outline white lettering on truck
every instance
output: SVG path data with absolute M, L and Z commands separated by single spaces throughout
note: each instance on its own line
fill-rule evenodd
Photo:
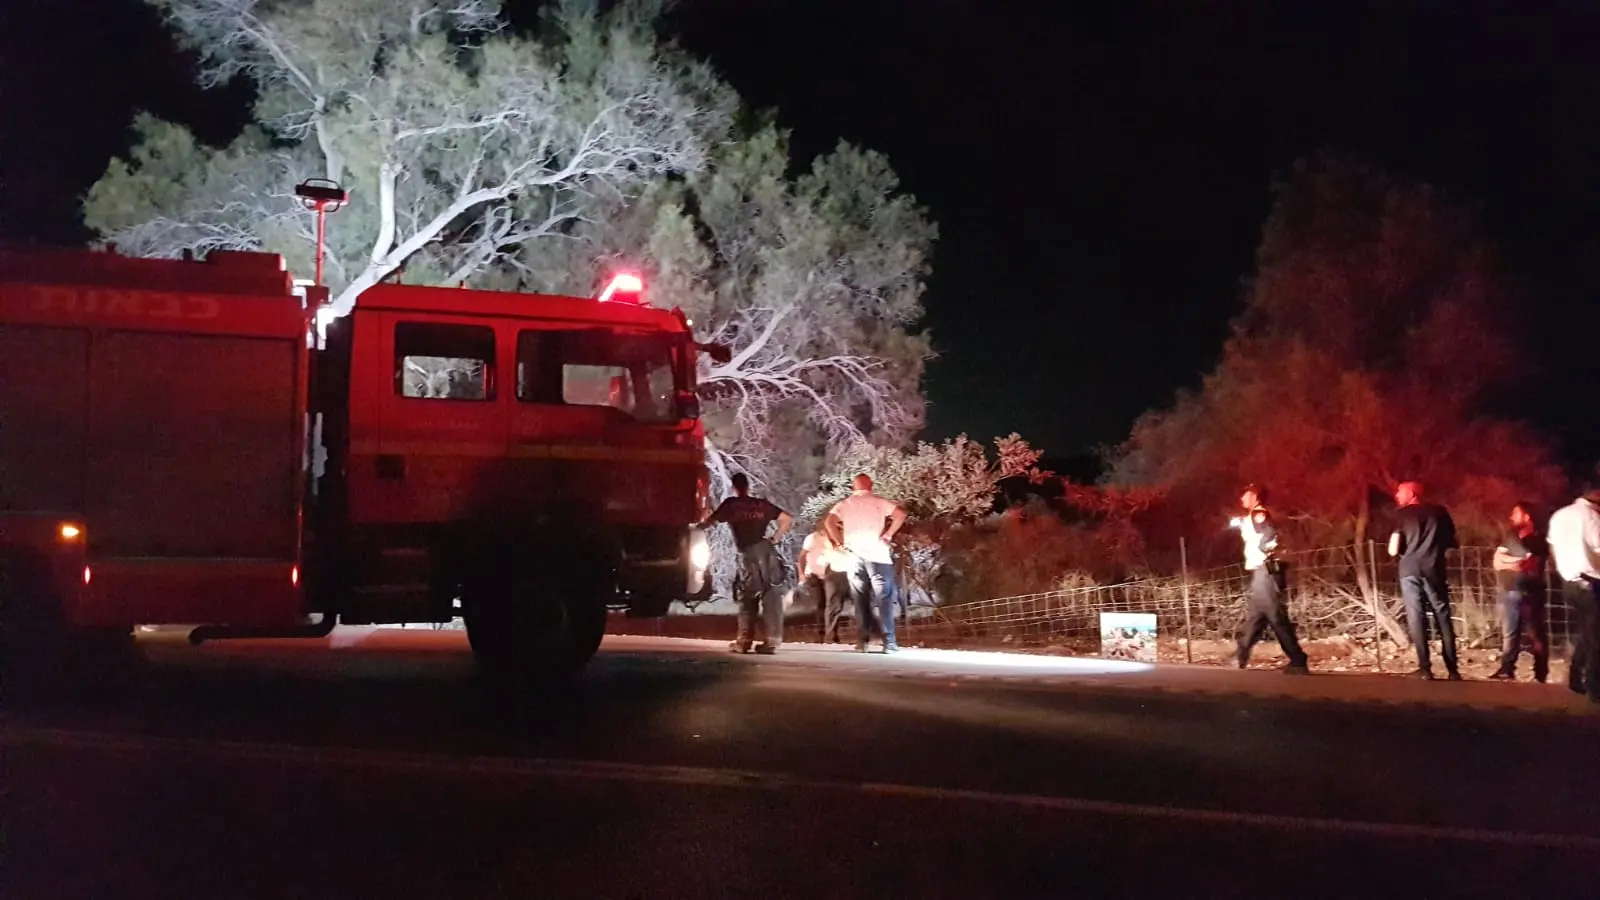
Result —
M 180 295 L 145 292 L 43 286 L 32 288 L 29 306 L 35 312 L 182 320 L 204 320 L 217 318 L 221 307 L 214 298 L 192 295 Z

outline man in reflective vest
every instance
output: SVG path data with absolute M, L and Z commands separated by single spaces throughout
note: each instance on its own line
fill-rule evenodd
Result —
M 1247 610 L 1238 640 L 1237 665 L 1246 669 L 1253 646 L 1262 639 L 1270 627 L 1289 661 L 1283 671 L 1302 675 L 1309 671 L 1307 658 L 1298 641 L 1294 625 L 1289 616 L 1286 603 L 1286 565 L 1278 556 L 1279 543 L 1277 530 L 1265 505 L 1265 491 L 1252 484 L 1241 494 L 1240 503 L 1245 515 L 1232 519 L 1230 524 L 1239 530 L 1243 541 L 1244 567 L 1250 574 Z

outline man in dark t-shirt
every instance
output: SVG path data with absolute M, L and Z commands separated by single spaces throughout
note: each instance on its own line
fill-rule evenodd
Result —
M 781 642 L 784 615 L 782 589 L 786 580 L 785 570 L 775 546 L 785 535 L 792 524 L 792 516 L 766 499 L 750 497 L 748 478 L 744 473 L 735 473 L 731 479 L 734 495 L 726 499 L 699 525 L 702 529 L 716 523 L 728 524 L 740 557 L 733 587 L 738 608 L 738 634 L 730 649 L 740 653 L 750 652 L 757 618 L 763 621 L 764 641 L 753 649 L 760 654 L 772 654 Z M 775 521 L 778 527 L 769 542 L 767 529 Z
M 1499 670 L 1490 677 L 1496 680 L 1515 680 L 1515 667 L 1525 635 L 1533 655 L 1535 680 L 1543 684 L 1548 678 L 1549 656 L 1546 605 L 1548 592 L 1546 577 L 1549 555 L 1548 543 L 1537 527 L 1532 506 L 1524 501 L 1513 506 L 1509 519 L 1510 528 L 1495 553 L 1493 565 L 1500 588 L 1503 618 L 1503 650 Z
M 1417 653 L 1418 667 L 1412 676 L 1432 680 L 1427 612 L 1431 610 L 1441 641 L 1441 651 L 1450 681 L 1460 681 L 1450 599 L 1446 575 L 1446 551 L 1459 547 L 1454 523 L 1447 510 L 1435 504 L 1423 502 L 1423 487 L 1420 482 L 1408 481 L 1398 485 L 1395 496 L 1398 507 L 1396 527 L 1390 538 L 1388 548 L 1390 555 L 1398 558 L 1400 584 L 1411 637 Z

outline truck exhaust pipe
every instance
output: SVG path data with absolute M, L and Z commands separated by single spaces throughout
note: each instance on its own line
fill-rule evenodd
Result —
M 325 612 L 317 623 L 291 628 L 282 628 L 218 625 L 205 625 L 194 628 L 187 634 L 190 645 L 197 646 L 208 640 L 321 638 L 330 635 L 337 623 L 337 615 Z

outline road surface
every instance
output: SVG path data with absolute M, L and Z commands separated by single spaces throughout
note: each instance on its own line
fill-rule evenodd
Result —
M 478 683 L 459 633 L 340 631 L 322 644 L 217 643 L 194 649 L 155 641 L 138 671 L 90 705 L 6 708 L 0 728 L 6 782 L 5 897 L 318 898 L 1089 897 L 1432 896 L 1590 896 L 1600 869 L 1600 717 L 1554 686 L 1401 682 L 1346 676 L 1153 669 L 1133 664 L 923 651 L 892 657 L 803 649 L 769 658 L 732 656 L 713 642 L 611 637 L 580 687 L 562 698 L 503 698 Z

